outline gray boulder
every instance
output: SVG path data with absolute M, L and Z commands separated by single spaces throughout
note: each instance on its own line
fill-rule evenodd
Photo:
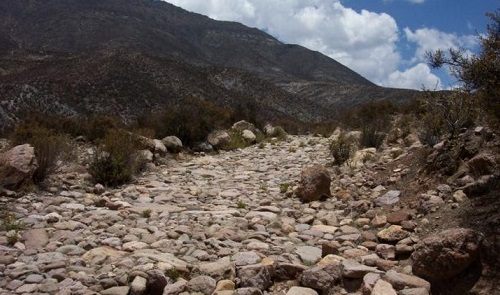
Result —
M 164 144 L 168 151 L 170 151 L 174 153 L 178 153 L 178 152 L 182 151 L 183 147 L 182 141 L 177 137 L 175 136 L 167 136 L 161 140 L 163 144 Z
M 28 144 L 16 146 L 4 153 L 0 154 L 0 186 L 9 189 L 17 189 L 31 180 L 34 173 L 38 166 L 33 147 Z

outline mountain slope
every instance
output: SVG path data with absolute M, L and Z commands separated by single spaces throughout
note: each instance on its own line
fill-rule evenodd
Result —
M 0 19 L 3 19 L 0 30 L 0 40 L 11 40 L 2 43 L 2 47 L 32 50 L 77 52 L 105 47 L 126 48 L 156 56 L 181 58 L 193 63 L 219 65 L 244 69 L 280 80 L 294 80 L 298 79 L 330 81 L 339 81 L 367 85 L 373 85 L 369 81 L 337 62 L 321 54 L 296 45 L 286 45 L 260 30 L 249 28 L 239 23 L 215 21 L 205 16 L 188 12 L 163 1 L 135 0 L 52 0 L 48 1 L 34 0 L 3 0 L 0 5 Z
M 306 121 L 330 120 L 341 110 L 364 102 L 386 98 L 398 101 L 411 99 L 415 92 L 378 87 L 351 70 L 326 56 L 297 45 L 288 45 L 261 31 L 238 23 L 216 21 L 204 16 L 186 11 L 163 1 L 141 0 L 1 0 L 0 5 L 0 121 L 2 129 L 17 122 L 16 112 L 28 109 L 36 109 L 63 115 L 86 115 L 96 113 L 116 114 L 127 120 L 132 120 L 146 111 L 163 108 L 188 96 L 195 96 L 232 109 L 250 103 L 255 104 L 261 119 L 289 117 Z

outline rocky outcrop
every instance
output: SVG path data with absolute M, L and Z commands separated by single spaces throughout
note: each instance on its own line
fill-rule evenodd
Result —
M 411 256 L 413 262 L 412 266 L 414 274 L 433 281 L 448 279 L 458 275 L 479 258 L 480 249 L 484 236 L 480 233 L 470 229 L 459 228 L 446 230 L 422 240 L 415 246 L 415 250 Z
M 34 173 L 38 166 L 33 146 L 32 148 L 29 144 L 16 146 L 2 154 L 0 154 L 0 186 L 9 189 L 16 189 L 30 181 Z

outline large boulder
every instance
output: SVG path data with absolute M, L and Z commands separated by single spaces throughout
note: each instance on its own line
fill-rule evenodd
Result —
M 479 232 L 470 229 L 458 228 L 446 230 L 422 240 L 415 246 L 415 250 L 411 256 L 413 263 L 413 273 L 421 277 L 431 281 L 445 280 L 453 277 L 459 274 L 479 258 L 480 249 L 483 239 L 483 235 Z
M 183 147 L 182 141 L 177 137 L 175 136 L 167 136 L 161 140 L 162 142 L 166 147 L 168 151 L 175 153 L 182 151 Z
M 322 198 L 331 196 L 330 186 L 331 182 L 331 178 L 330 174 L 327 169 L 323 166 L 319 165 L 313 165 L 315 166 L 308 167 L 301 171 L 301 176 L 299 186 L 296 192 L 297 196 L 304 202 L 309 202 L 321 199 Z
M 221 130 L 217 130 L 210 133 L 207 138 L 207 142 L 209 143 L 214 147 L 219 147 L 225 144 L 227 144 L 231 141 L 231 137 L 230 135 L 227 131 Z
M 38 166 L 33 147 L 28 144 L 16 146 L 2 154 L 0 154 L 0 186 L 9 189 L 17 189 L 27 182 L 31 180 L 34 173 Z
M 257 129 L 254 124 L 248 122 L 243 120 L 242 120 L 238 122 L 237 121 L 234 125 L 233 123 L 232 129 L 236 130 L 240 132 L 243 132 L 244 130 L 248 130 L 255 134 L 256 132 L 257 134 Z

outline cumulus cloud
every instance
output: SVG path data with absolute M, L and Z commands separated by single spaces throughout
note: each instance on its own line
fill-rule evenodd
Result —
M 427 64 L 423 63 L 418 63 L 418 64 L 404 71 L 397 70 L 390 74 L 389 75 L 385 86 L 391 87 L 413 89 L 420 89 L 424 88 L 429 89 L 442 89 L 442 84 L 440 78 L 431 72 L 431 70 Z
M 414 31 L 405 27 L 404 32 L 408 41 L 418 44 L 415 53 L 414 60 L 421 61 L 425 59 L 425 52 L 434 51 L 439 49 L 444 50 L 450 48 L 454 49 L 467 48 L 474 48 L 477 44 L 477 40 L 475 36 L 471 35 L 467 35 L 459 36 L 456 34 L 443 32 L 433 28 L 422 28 Z M 471 54 L 470 50 L 468 54 Z

